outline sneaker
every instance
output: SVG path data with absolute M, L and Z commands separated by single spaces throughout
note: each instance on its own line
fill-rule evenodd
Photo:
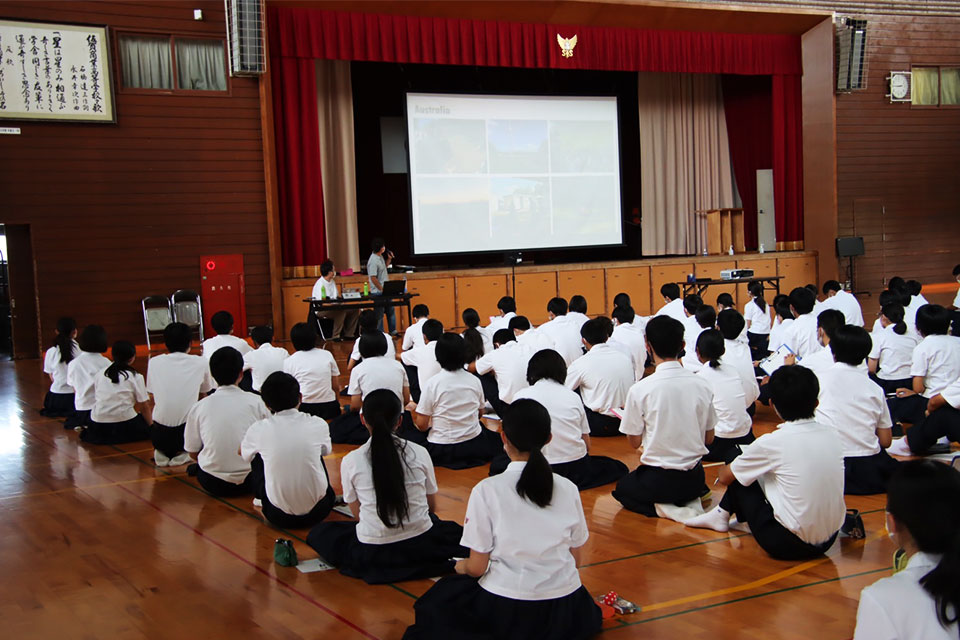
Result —
M 173 458 L 169 459 L 168 466 L 173 467 L 181 466 L 192 462 L 192 458 L 186 452 L 182 452 Z
M 154 455 L 155 465 L 158 467 L 165 467 L 169 466 L 170 462 L 170 458 L 169 458 L 158 450 L 154 450 Z
M 253 506 L 258 508 L 262 508 L 262 500 L 258 498 L 254 498 L 252 501 Z

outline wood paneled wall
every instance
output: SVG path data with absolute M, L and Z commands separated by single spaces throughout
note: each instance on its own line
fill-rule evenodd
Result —
M 178 288 L 200 289 L 200 254 L 243 253 L 245 266 L 247 315 L 250 325 L 271 319 L 265 196 L 258 85 L 256 78 L 228 78 L 228 96 L 115 94 L 117 124 L 10 123 L 23 129 L 20 136 L 3 136 L 0 157 L 0 223 L 30 224 L 35 252 L 40 322 L 45 341 L 49 341 L 58 315 L 73 315 L 80 325 L 96 322 L 105 326 L 110 338 L 143 342 L 143 324 L 138 300 L 147 294 L 169 295 Z M 117 30 L 225 37 L 224 2 L 217 0 L 113 2 L 0 1 L 0 16 L 11 19 L 108 25 L 115 40 Z M 203 9 L 203 22 L 192 19 L 195 8 Z M 116 59 L 112 63 L 115 81 L 120 77 Z

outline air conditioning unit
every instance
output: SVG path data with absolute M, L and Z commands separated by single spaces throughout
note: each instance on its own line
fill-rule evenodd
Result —
M 836 22 L 837 92 L 847 92 L 867 88 L 866 43 L 867 20 L 844 17 L 838 17 Z
M 261 75 L 266 72 L 263 34 L 264 16 L 263 0 L 225 0 L 226 27 L 229 53 L 229 70 L 231 76 L 252 76 Z

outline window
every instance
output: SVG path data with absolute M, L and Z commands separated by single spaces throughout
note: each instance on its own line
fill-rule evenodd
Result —
M 139 89 L 165 91 L 227 91 L 224 45 L 222 40 L 217 39 L 143 35 L 119 35 L 118 48 L 121 65 L 123 87 L 129 89 Z
M 912 104 L 919 106 L 943 106 L 960 105 L 960 68 L 936 67 L 912 67 Z

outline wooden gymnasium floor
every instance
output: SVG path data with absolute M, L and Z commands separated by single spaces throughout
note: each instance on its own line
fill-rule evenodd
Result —
M 46 387 L 39 360 L 0 363 L 0 614 L 6 638 L 343 638 L 399 638 L 413 619 L 413 600 L 432 586 L 429 580 L 374 587 L 331 571 L 308 574 L 273 564 L 272 549 L 276 537 L 293 538 L 301 561 L 316 556 L 304 542 L 307 530 L 280 531 L 262 523 L 248 498 L 225 500 L 207 496 L 182 467 L 171 470 L 153 467 L 149 442 L 116 447 L 86 445 L 58 422 L 37 414 Z M 888 573 L 894 548 L 883 530 L 884 497 L 849 497 L 846 505 L 863 510 L 867 531 L 866 541 L 840 540 L 824 558 L 806 562 L 779 562 L 766 556 L 748 534 L 693 530 L 668 520 L 650 519 L 620 509 L 607 486 L 581 493 L 590 531 L 581 576 L 591 594 L 614 590 L 642 606 L 642 612 L 605 621 L 603 637 L 612 640 L 631 638 L 800 638 L 843 639 L 852 637 L 859 591 Z M 462 522 L 470 488 L 486 474 L 486 468 L 458 471 L 438 469 L 440 517 Z M 595 439 L 594 453 L 616 456 L 634 467 L 637 459 L 623 439 Z M 334 487 L 339 490 L 339 460 L 352 447 L 337 445 L 327 464 Z M 769 431 L 775 424 L 773 410 L 760 407 L 757 432 Z M 347 356 L 345 344 L 333 346 L 341 362 Z M 708 484 L 716 477 L 716 468 L 707 468 Z

